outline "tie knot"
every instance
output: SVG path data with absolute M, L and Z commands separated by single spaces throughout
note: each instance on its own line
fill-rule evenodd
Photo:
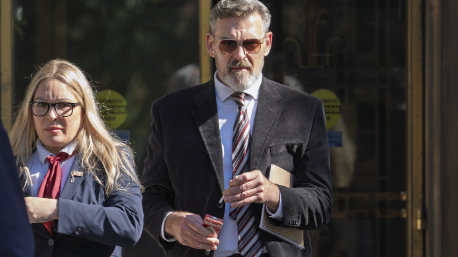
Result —
M 75 151 L 71 154 L 73 155 L 70 155 L 64 152 L 60 152 L 55 156 L 53 156 L 51 155 L 46 158 L 49 162 L 51 164 L 52 164 L 57 161 L 60 162 L 64 161 L 72 157 L 75 153 Z
M 240 106 L 245 106 L 245 99 L 244 99 L 246 95 L 244 92 L 236 92 L 231 95 L 231 96 L 236 103 Z

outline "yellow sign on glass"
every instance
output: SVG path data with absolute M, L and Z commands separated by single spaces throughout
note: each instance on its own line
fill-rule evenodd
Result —
M 101 113 L 103 119 L 112 130 L 118 127 L 123 124 L 127 117 L 127 102 L 123 96 L 119 93 L 113 90 L 107 89 L 109 90 L 102 90 L 97 93 L 98 100 L 101 104 L 106 106 L 106 108 L 102 108 Z
M 326 129 L 330 129 L 335 126 L 341 115 L 341 103 L 337 96 L 331 91 L 329 90 L 324 89 L 320 89 L 320 90 L 315 91 L 311 94 L 322 100 L 324 105 L 325 110 L 326 122 Z

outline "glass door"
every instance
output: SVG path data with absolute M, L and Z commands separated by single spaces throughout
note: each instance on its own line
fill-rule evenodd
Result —
M 37 66 L 55 58 L 63 58 L 75 63 L 86 72 L 98 91 L 109 90 L 116 99 L 100 99 L 111 115 L 105 115 L 111 118 L 121 117 L 111 128 L 125 139 L 129 140 L 134 151 L 137 170 L 141 174 L 146 153 L 147 140 L 151 131 L 150 122 L 151 105 L 154 100 L 169 92 L 189 86 L 199 84 L 199 54 L 197 50 L 199 46 L 198 36 L 199 32 L 199 2 L 195 0 L 155 0 L 151 1 L 135 0 L 118 1 L 86 0 L 82 1 L 48 0 L 33 1 L 23 0 L 14 0 L 14 32 L 15 50 L 14 55 L 15 91 L 12 105 L 17 106 L 24 96 L 25 89 Z M 135 247 L 123 249 L 123 256 L 163 256 L 163 251 L 150 236 L 145 233 Z M 110 102 L 123 100 L 119 112 Z
M 405 1 L 394 0 L 386 1 L 379 0 L 309 1 L 284 0 L 280 1 L 267 1 L 273 16 L 271 29 L 274 35 L 273 50 L 266 60 L 264 76 L 292 87 L 320 97 L 325 103 L 328 134 L 330 144 L 332 175 L 335 198 L 332 220 L 325 228 L 311 232 L 314 255 L 318 257 L 402 257 L 407 256 L 407 196 L 406 192 L 407 178 L 406 120 L 407 66 L 406 34 L 407 28 Z

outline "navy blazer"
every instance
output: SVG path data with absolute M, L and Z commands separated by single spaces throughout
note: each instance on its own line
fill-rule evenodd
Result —
M 0 212 L 0 256 L 21 257 L 26 257 L 33 256 L 34 243 L 33 236 L 26 210 L 24 199 L 22 196 L 20 184 L 17 174 L 17 169 L 15 163 L 15 159 L 13 155 L 7 134 L 0 119 L 0 172 L 1 176 L 0 183 L 0 201 L 2 209 Z
M 151 109 L 152 131 L 149 140 L 147 155 L 141 181 L 145 189 L 143 196 L 143 204 L 145 215 L 145 229 L 165 250 L 166 256 L 183 257 L 206 256 L 204 251 L 184 246 L 176 242 L 166 242 L 160 236 L 162 222 L 167 212 L 177 210 L 187 211 L 204 217 L 206 213 L 223 219 L 225 206 L 218 208 L 217 203 L 222 196 L 224 181 L 223 162 L 214 81 L 174 92 L 155 101 Z M 250 170 L 259 170 L 268 177 L 270 164 L 275 164 L 294 174 L 294 188 L 280 187 L 283 205 L 283 217 L 281 221 L 271 220 L 279 226 L 297 228 L 303 230 L 306 250 L 302 250 L 278 238 L 261 231 L 261 238 L 271 257 L 312 257 L 312 251 L 308 230 L 320 228 L 328 222 L 331 216 L 333 200 L 330 171 L 329 149 L 327 139 L 323 104 L 318 98 L 263 78 L 260 89 L 250 148 Z M 261 204 L 252 204 L 258 224 L 261 214 Z
M 77 154 L 58 201 L 59 217 L 54 228 L 55 232 L 51 236 L 42 223 L 32 224 L 35 240 L 35 257 L 86 256 L 121 256 L 121 247 L 134 245 L 140 238 L 143 227 L 143 214 L 141 202 L 141 187 L 125 176 L 118 180 L 122 188 L 127 187 L 127 191 L 114 191 L 107 195 L 101 185 L 95 181 L 91 173 L 81 169 Z M 24 189 L 24 196 L 33 196 L 33 188 L 29 184 Z M 74 171 L 83 171 L 83 176 L 79 177 L 70 175 Z

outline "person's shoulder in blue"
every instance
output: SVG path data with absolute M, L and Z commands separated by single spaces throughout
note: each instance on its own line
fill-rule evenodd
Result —
M 0 256 L 23 257 L 28 257 L 33 256 L 34 248 L 34 243 L 33 236 L 26 210 L 23 195 L 21 191 L 20 184 L 17 174 L 17 170 L 14 157 L 11 149 L 7 133 L 0 118 L 0 171 L 1 175 L 0 184 L 0 201 L 2 204 L 2 211 L 0 211 Z

